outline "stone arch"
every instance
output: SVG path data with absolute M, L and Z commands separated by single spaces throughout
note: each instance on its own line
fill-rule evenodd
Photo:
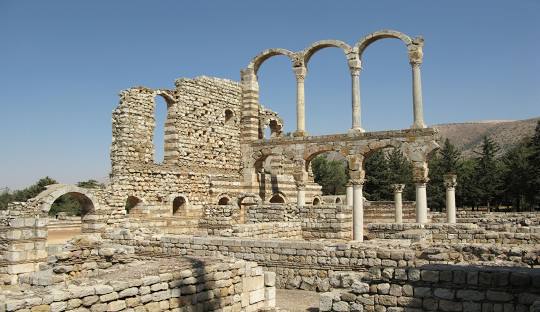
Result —
M 79 201 L 81 205 L 82 215 L 83 221 L 85 216 L 99 209 L 99 203 L 97 199 L 90 189 L 87 189 L 72 185 L 60 184 L 55 184 L 47 187 L 47 189 L 38 195 L 36 198 L 39 203 L 40 211 L 47 214 L 51 208 L 52 204 L 61 196 L 67 194 L 71 195 Z
M 344 53 L 346 57 L 352 51 L 352 47 L 346 43 L 342 41 L 338 40 L 322 40 L 314 43 L 302 51 L 304 63 L 306 66 L 313 55 L 319 51 L 325 48 L 333 47 L 341 49 Z
M 312 146 L 307 148 L 304 152 L 304 154 L 303 158 L 305 161 L 305 168 L 304 168 L 306 172 L 309 171 L 309 167 L 311 163 L 312 160 L 316 157 L 322 154 L 330 152 L 334 152 L 338 153 L 344 157 L 344 159 L 347 155 L 341 151 L 341 149 L 334 147 L 336 146 L 328 145 L 315 145 L 317 146 Z
M 269 203 L 274 204 L 285 204 L 287 203 L 287 199 L 285 194 L 281 192 L 277 192 L 273 193 L 269 200 Z
M 294 59 L 295 53 L 286 49 L 276 48 L 272 49 L 267 49 L 260 53 L 252 59 L 248 66 L 248 68 L 253 69 L 256 76 L 257 74 L 259 69 L 262 64 L 263 63 L 270 58 L 275 56 L 282 55 L 287 57 L 292 61 L 290 62 L 294 62 Z
M 341 204 L 342 203 L 342 199 L 340 197 L 336 197 L 334 203 L 337 204 Z
M 380 30 L 369 34 L 364 37 L 357 42 L 354 48 L 358 53 L 361 60 L 363 53 L 367 47 L 376 41 L 387 38 L 393 38 L 398 39 L 404 42 L 407 47 L 408 47 L 413 43 L 413 39 L 407 35 L 398 31 L 392 30 Z
M 188 197 L 183 194 L 174 194 L 170 196 L 169 200 L 171 208 L 171 215 L 176 216 L 174 215 L 179 215 L 186 212 L 187 209 L 189 204 Z
M 233 203 L 232 199 L 231 198 L 228 194 L 222 194 L 218 196 L 218 200 L 217 201 L 218 205 L 229 205 Z
M 322 204 L 322 200 L 321 197 L 317 196 L 316 195 L 313 199 L 312 204 L 314 206 L 318 206 Z
M 224 112 L 224 123 L 225 125 L 229 124 L 233 124 L 235 120 L 234 119 L 235 115 L 233 111 L 234 110 L 229 109 L 225 109 Z
M 130 215 L 144 213 L 143 211 L 145 206 L 146 206 L 146 201 L 143 199 L 139 197 L 133 195 L 129 195 L 126 199 L 126 203 L 125 208 L 126 214 Z

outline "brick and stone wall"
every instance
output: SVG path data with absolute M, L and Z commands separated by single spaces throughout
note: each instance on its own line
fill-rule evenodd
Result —
M 320 301 L 320 311 L 457 311 L 520 311 L 527 312 L 540 310 L 540 269 L 531 269 L 500 267 L 479 267 L 463 265 L 428 265 L 418 268 L 397 268 L 393 270 L 382 270 L 374 269 L 364 276 L 354 279 L 347 289 L 322 294 Z
M 116 311 L 131 309 L 138 311 L 157 311 L 178 309 L 193 311 L 209 311 L 227 309 L 238 311 L 254 311 L 266 307 L 273 307 L 275 303 L 275 273 L 265 272 L 256 263 L 225 258 L 215 259 L 191 257 L 176 257 L 167 259 L 136 261 L 129 269 L 108 270 L 92 279 L 76 278 L 45 287 L 32 286 L 24 288 L 24 292 L 19 290 L 7 290 L 0 293 L 0 311 L 63 311 L 67 310 Z

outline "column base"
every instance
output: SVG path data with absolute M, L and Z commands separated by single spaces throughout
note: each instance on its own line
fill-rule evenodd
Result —
M 426 124 L 422 122 L 423 123 L 415 123 L 410 127 L 413 129 L 422 129 L 427 128 L 427 125 Z
M 294 132 L 293 131 L 293 136 L 296 137 L 303 137 L 308 136 L 308 133 L 304 130 L 298 130 Z
M 357 134 L 366 132 L 365 129 L 361 128 L 352 128 L 348 130 L 348 134 Z

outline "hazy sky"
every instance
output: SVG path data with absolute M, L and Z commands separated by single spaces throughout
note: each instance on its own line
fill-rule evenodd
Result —
M 0 0 L 0 91 L 2 148 L 0 154 L 0 187 L 21 188 L 47 175 L 67 184 L 92 178 L 103 180 L 110 171 L 111 113 L 117 104 L 119 90 L 135 86 L 173 88 L 175 78 L 205 75 L 239 80 L 239 71 L 261 50 L 277 47 L 299 50 L 318 40 L 337 39 L 353 44 L 366 34 L 381 29 L 396 29 L 412 36 L 421 35 L 425 38 L 422 72 L 425 119 L 428 124 L 491 119 L 522 119 L 540 116 L 540 0 L 503 1 L 253 1 L 71 1 L 50 1 Z M 362 58 L 361 89 L 364 129 L 373 130 L 408 128 L 412 123 L 411 75 L 404 45 L 399 40 L 381 40 L 370 46 Z M 350 127 L 350 77 L 343 53 L 337 49 L 324 49 L 312 58 L 306 80 L 306 129 L 311 134 L 343 133 Z M 277 56 L 265 63 L 259 72 L 262 104 L 284 116 L 287 132 L 295 129 L 295 81 L 288 59 Z

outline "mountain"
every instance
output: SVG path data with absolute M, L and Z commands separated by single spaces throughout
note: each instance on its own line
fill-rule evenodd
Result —
M 540 117 L 530 119 L 513 121 L 499 120 L 483 121 L 460 123 L 441 124 L 430 126 L 439 130 L 442 140 L 448 138 L 452 143 L 462 150 L 465 157 L 473 157 L 477 154 L 473 151 L 480 151 L 483 138 L 486 136 L 494 140 L 501 148 L 498 154 L 502 154 L 514 146 L 522 140 L 533 135 L 535 128 Z

